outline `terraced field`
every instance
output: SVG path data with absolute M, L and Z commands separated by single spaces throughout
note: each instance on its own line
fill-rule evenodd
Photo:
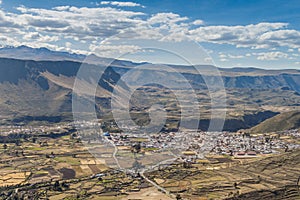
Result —
M 178 198 L 194 200 L 203 199 L 261 199 L 265 200 L 274 199 L 299 199 L 300 195 L 299 187 L 300 173 L 300 149 L 278 154 L 263 155 L 246 159 L 239 159 L 232 156 L 208 155 L 202 159 L 198 159 L 196 163 L 187 166 L 179 159 L 171 165 L 159 165 L 152 171 L 144 171 L 139 174 L 129 174 L 107 167 L 112 166 L 107 156 L 114 151 L 92 143 L 88 145 L 95 147 L 89 152 L 79 140 L 71 134 L 56 138 L 41 137 L 33 141 L 31 136 L 20 140 L 19 144 L 11 143 L 0 144 L 0 199 L 12 199 L 16 198 L 25 199 L 122 199 L 174 199 Z M 96 151 L 102 155 L 98 159 L 94 157 Z M 152 181 L 158 185 L 152 184 Z
M 206 199 L 281 199 L 300 199 L 299 181 L 300 175 L 300 150 L 253 161 L 247 161 L 243 164 L 235 164 L 230 167 L 219 168 L 221 169 L 207 170 L 212 168 L 205 167 L 202 165 L 197 165 L 190 169 L 184 169 L 179 166 L 166 169 L 149 174 L 153 180 L 172 193 L 178 193 L 185 199 L 197 199 L 201 198 Z

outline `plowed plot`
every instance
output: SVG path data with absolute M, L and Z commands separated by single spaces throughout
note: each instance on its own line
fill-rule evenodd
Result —
M 63 177 L 61 178 L 66 179 L 71 179 L 75 178 L 76 173 L 73 169 L 65 168 L 61 168 L 60 170 L 59 168 L 59 173 L 60 171 L 63 175 Z
M 227 158 L 223 157 L 225 158 L 214 158 L 220 163 L 226 163 L 233 162 L 231 159 Z
M 0 178 L 0 186 L 11 185 L 19 184 L 20 183 L 24 181 L 27 175 L 27 173 L 21 172 L 19 173 L 13 173 L 5 175 Z
M 88 165 L 91 170 L 94 174 L 101 172 L 101 169 L 100 171 L 96 165 L 88 164 L 90 165 Z
M 41 169 L 49 172 L 48 173 L 52 176 L 57 176 L 58 174 L 58 172 L 52 167 L 49 167 Z

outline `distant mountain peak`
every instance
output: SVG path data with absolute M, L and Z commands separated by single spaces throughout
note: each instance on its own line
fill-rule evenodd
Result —
M 21 45 L 14 48 L 18 49 L 32 49 L 34 48 L 24 45 Z
M 82 54 L 77 54 L 66 52 L 58 51 L 54 51 L 49 49 L 45 47 L 35 48 L 24 45 L 21 45 L 16 47 L 10 46 L 3 46 L 0 50 L 0 57 L 5 58 L 10 58 L 26 60 L 30 59 L 31 60 L 41 61 L 42 60 L 49 60 L 56 61 L 61 60 L 80 61 L 84 60 L 86 56 Z

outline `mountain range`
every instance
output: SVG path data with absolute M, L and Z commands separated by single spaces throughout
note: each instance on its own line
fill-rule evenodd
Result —
M 104 68 L 106 64 L 110 64 L 99 81 L 95 79 L 85 84 L 85 88 L 97 81 L 96 102 L 96 109 L 100 116 L 110 112 L 110 96 L 121 77 L 133 68 L 145 64 L 122 60 L 114 60 L 110 58 L 102 58 L 91 54 L 88 59 L 86 55 L 52 51 L 46 48 L 32 48 L 25 46 L 19 47 L 5 47 L 0 49 L 0 118 L 2 123 L 27 123 L 33 121 L 59 122 L 72 119 L 72 90 L 76 75 L 83 61 L 88 61 L 88 65 L 92 71 Z M 297 110 L 300 105 L 300 70 L 269 70 L 254 68 L 217 68 L 213 66 L 197 66 L 198 69 L 202 69 L 200 75 L 192 66 L 166 65 L 181 73 L 197 92 L 204 107 L 203 113 L 209 112 L 209 97 L 203 76 L 214 79 L 215 74 L 209 69 L 218 69 L 222 76 L 227 95 L 227 117 L 224 130 L 236 130 L 246 128 L 250 128 L 267 119 L 283 112 Z M 153 70 L 142 70 L 139 75 L 130 77 L 127 84 L 139 83 L 139 79 L 153 79 L 163 76 L 176 79 L 176 72 L 155 68 L 155 64 L 147 63 L 147 65 L 153 66 Z M 199 125 L 204 129 L 208 126 L 209 116 L 203 115 Z M 167 92 L 163 89 L 152 92 L 158 99 Z M 120 89 L 128 89 L 127 85 L 123 82 Z M 142 105 L 141 110 L 147 111 L 149 107 Z M 165 103 L 171 108 L 173 104 Z M 147 89 L 156 87 L 152 85 Z

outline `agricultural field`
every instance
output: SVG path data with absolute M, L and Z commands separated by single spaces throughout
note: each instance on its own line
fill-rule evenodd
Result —
M 285 152 L 242 158 L 226 155 L 218 155 L 214 153 L 209 153 L 202 158 L 198 158 L 191 163 L 181 159 L 174 160 L 173 164 L 157 164 L 150 169 L 146 166 L 152 164 L 150 159 L 154 154 L 157 160 L 167 159 L 169 155 L 162 153 L 160 157 L 156 157 L 157 148 L 142 148 L 140 153 L 133 154 L 129 146 L 114 146 L 118 150 L 115 156 L 120 159 L 118 163 L 113 159 L 115 148 L 104 143 L 99 144 L 93 141 L 87 144 L 80 140 L 76 132 L 68 130 L 69 132 L 59 133 L 55 137 L 46 134 L 42 137 L 36 137 L 36 133 L 19 138 L 14 142 L 0 143 L 0 199 L 11 199 L 15 198 L 28 199 L 96 199 L 102 200 L 133 199 L 231 199 L 237 198 L 242 199 L 258 199 L 272 199 L 277 192 L 282 197 L 294 198 L 299 197 L 300 159 L 300 149 L 292 149 Z M 118 169 L 118 164 L 129 168 L 134 160 L 140 162 L 145 168 L 135 173 L 130 173 Z M 150 142 L 144 138 L 130 138 L 129 142 Z M 281 140 L 289 142 L 291 138 L 285 135 Z M 256 197 L 259 191 L 260 196 Z

